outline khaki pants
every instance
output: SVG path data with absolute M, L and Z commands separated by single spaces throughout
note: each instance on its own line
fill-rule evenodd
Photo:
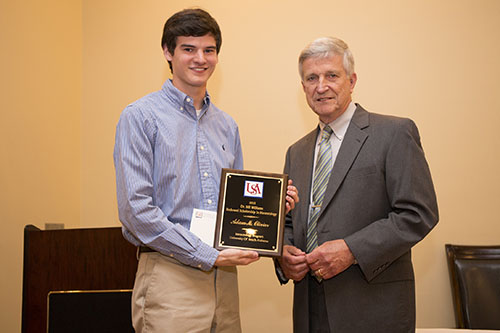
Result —
M 172 258 L 167 257 L 155 252 L 141 253 L 132 298 L 132 321 L 136 332 L 177 332 L 181 333 L 194 332 L 225 332 L 230 333 L 241 332 L 239 313 L 239 303 L 236 267 L 226 267 L 213 269 L 207 272 L 185 265 Z

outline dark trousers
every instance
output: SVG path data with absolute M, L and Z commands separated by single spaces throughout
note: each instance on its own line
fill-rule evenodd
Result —
M 309 303 L 309 333 L 330 333 L 330 330 L 328 320 L 328 315 L 326 309 L 326 305 L 323 284 L 317 281 L 315 277 L 311 275 L 308 275 L 308 289 L 309 293 L 308 297 Z

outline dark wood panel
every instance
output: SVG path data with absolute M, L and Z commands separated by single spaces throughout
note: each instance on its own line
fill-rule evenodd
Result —
M 27 333 L 46 332 L 47 326 L 47 295 L 51 291 L 86 290 L 103 290 L 132 289 L 137 268 L 136 249 L 123 238 L 120 227 L 108 228 L 74 229 L 52 230 L 43 231 L 31 225 L 25 227 L 24 236 L 23 306 L 22 311 L 22 332 Z

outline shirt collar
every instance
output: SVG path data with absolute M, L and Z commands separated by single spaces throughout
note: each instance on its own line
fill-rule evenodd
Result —
M 328 124 L 324 124 L 324 123 L 320 121 L 319 124 L 321 132 L 326 125 L 329 125 L 333 131 L 333 135 L 340 141 L 342 141 L 348 128 L 350 122 L 356 109 L 356 105 L 351 101 L 347 108 L 345 112 L 344 112 L 336 119 Z
M 162 88 L 163 92 L 165 93 L 168 99 L 172 101 L 179 111 L 190 110 L 187 112 L 193 112 L 196 116 L 196 112 L 193 103 L 192 98 L 174 86 L 171 79 L 168 79 L 164 84 Z M 211 102 L 210 95 L 205 91 L 204 103 L 201 110 L 201 116 L 207 110 Z

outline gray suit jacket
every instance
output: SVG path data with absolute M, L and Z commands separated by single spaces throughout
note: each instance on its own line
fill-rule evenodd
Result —
M 358 104 L 341 146 L 330 177 L 318 223 L 318 244 L 335 239 L 344 239 L 358 262 L 340 274 L 323 282 L 330 328 L 334 332 L 411 332 L 415 330 L 415 302 L 414 277 L 410 249 L 426 235 L 438 222 L 438 211 L 435 193 L 429 169 L 421 145 L 418 130 L 411 119 L 369 113 Z M 285 241 L 305 251 L 309 200 L 312 181 L 313 156 L 318 129 L 315 129 L 290 147 L 287 152 L 284 172 L 288 174 L 298 189 L 302 199 L 287 218 L 285 230 Z M 308 332 L 308 276 L 301 281 L 294 283 L 294 332 Z

